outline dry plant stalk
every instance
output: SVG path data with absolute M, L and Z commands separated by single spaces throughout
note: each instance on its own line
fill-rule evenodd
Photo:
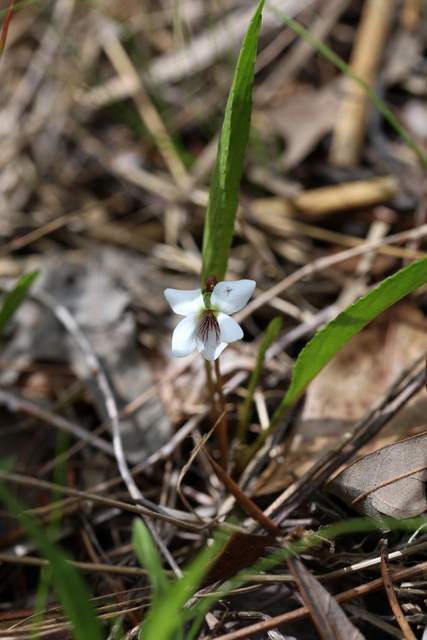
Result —
M 251 209 L 257 215 L 266 217 L 271 213 L 276 216 L 293 217 L 298 213 L 302 213 L 310 218 L 316 218 L 348 209 L 369 207 L 386 201 L 396 196 L 402 190 L 396 177 L 390 175 L 332 185 L 303 191 L 290 199 L 279 197 L 260 198 L 251 203 Z
M 366 130 L 367 122 L 370 106 L 370 100 L 361 87 L 352 79 L 346 77 L 345 94 L 338 113 L 332 140 L 332 145 L 329 159 L 331 163 L 343 167 L 350 167 L 358 163 Z M 364 5 L 362 18 L 354 45 L 350 62 L 350 66 L 356 75 L 372 88 L 382 57 L 388 34 L 393 11 L 393 3 L 388 0 L 367 0 Z

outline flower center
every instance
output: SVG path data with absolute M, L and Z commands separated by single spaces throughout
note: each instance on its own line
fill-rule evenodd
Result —
M 220 329 L 218 321 L 211 309 L 206 309 L 202 315 L 199 321 L 197 335 L 197 339 L 205 345 L 209 343 L 210 344 L 215 347 L 219 344 L 220 340 Z

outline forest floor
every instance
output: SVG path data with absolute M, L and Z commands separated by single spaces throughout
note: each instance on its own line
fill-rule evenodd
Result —
M 142 506 L 164 551 L 160 555 L 167 575 L 179 574 L 214 531 L 239 532 L 239 544 L 232 563 L 223 558 L 214 565 L 219 584 L 276 548 L 279 542 L 255 525 L 197 446 L 214 425 L 203 358 L 197 353 L 181 359 L 171 355 L 171 337 L 178 320 L 164 297 L 165 288 L 199 289 L 203 227 L 219 133 L 240 45 L 256 6 L 253 2 L 185 0 L 77 2 L 73 0 L 36 1 L 16 4 L 0 66 L 0 284 L 4 292 L 25 272 L 41 270 L 35 285 L 2 336 L 0 355 L 0 460 L 12 458 L 14 467 L 0 476 L 45 528 L 56 505 L 56 539 L 84 574 L 107 638 L 137 638 L 150 604 L 150 582 L 131 545 L 135 505 Z M 235 470 L 236 429 L 264 335 L 271 320 L 279 316 L 283 324 L 265 358 L 253 398 L 247 441 L 249 445 L 264 428 L 287 391 L 297 355 L 320 328 L 383 280 L 426 254 L 427 200 L 424 171 L 415 153 L 382 117 L 359 87 L 265 8 L 255 69 L 252 126 L 245 162 L 227 280 L 254 279 L 256 286 L 249 312 L 238 316 L 245 338 L 229 346 L 221 357 L 229 447 L 228 471 L 249 499 L 274 519 L 286 544 L 332 523 L 372 515 L 368 505 L 353 511 L 342 484 L 325 491 L 325 483 L 352 461 L 381 449 L 386 458 L 388 494 L 380 498 L 374 486 L 380 467 L 371 456 L 362 458 L 356 491 L 387 502 L 390 514 L 417 515 L 425 510 L 427 401 L 422 374 L 427 343 L 427 287 L 422 287 L 381 314 L 347 344 L 318 375 L 240 476 Z M 427 638 L 426 533 L 398 527 L 386 533 L 350 531 L 306 549 L 295 564 L 279 563 L 219 598 L 202 620 L 195 638 L 367 638 Z M 376 93 L 423 150 L 427 145 L 427 24 L 422 0 L 274 0 L 271 5 L 294 19 L 341 57 Z M 13 514 L 5 507 L 0 513 L 0 638 L 33 638 L 32 618 L 43 559 Z M 70 638 L 53 589 L 48 594 L 41 638 Z M 380 579 L 388 552 L 377 544 L 387 537 L 397 602 L 411 628 L 401 631 Z M 319 632 L 322 616 L 301 594 L 305 580 L 334 625 Z M 421 507 L 411 511 L 410 482 L 422 483 Z M 328 596 L 358 588 L 337 611 Z M 218 440 L 211 434 L 206 451 L 219 463 Z M 253 531 L 264 540 L 254 552 Z

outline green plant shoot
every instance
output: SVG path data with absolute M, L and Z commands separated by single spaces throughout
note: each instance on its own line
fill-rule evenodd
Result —
M 135 551 L 140 562 L 148 571 L 153 591 L 157 596 L 164 597 L 170 591 L 170 586 L 167 578 L 165 574 L 155 545 L 148 529 L 141 519 L 134 520 L 133 531 L 133 536 L 132 540 Z
M 343 346 L 372 320 L 383 311 L 427 282 L 427 257 L 412 263 L 386 279 L 375 288 L 347 308 L 315 335 L 300 353 L 294 367 L 292 381 L 287 393 L 272 418 L 268 429 L 264 431 L 254 443 L 244 461 L 248 462 L 287 411 L 299 398 L 313 379 Z
M 183 577 L 176 580 L 172 583 L 168 583 L 161 567 L 160 560 L 154 548 L 154 555 L 157 559 L 148 558 L 149 549 L 153 544 L 147 537 L 148 531 L 141 527 L 140 521 L 134 521 L 133 538 L 135 549 L 142 562 L 146 566 L 154 592 L 152 604 L 139 636 L 140 640 L 150 640 L 154 638 L 164 640 L 184 640 L 184 626 L 187 621 L 193 618 L 200 619 L 201 613 L 206 611 L 210 604 L 208 600 L 203 598 L 196 603 L 194 607 L 190 607 L 186 604 L 195 593 L 209 567 L 209 563 L 215 555 L 219 552 L 221 543 L 218 538 L 210 548 L 205 546 L 187 568 Z M 186 634 L 185 640 L 190 640 L 192 634 Z
M 261 0 L 249 26 L 241 48 L 234 77 L 230 91 L 220 136 L 216 162 L 212 177 L 205 223 L 202 252 L 203 258 L 202 287 L 206 285 L 207 278 L 214 273 L 219 281 L 223 280 L 226 273 L 228 258 L 234 233 L 234 226 L 238 203 L 238 194 L 243 167 L 243 162 L 249 137 L 251 118 L 254 69 L 262 11 L 265 0 Z
M 257 360 L 249 381 L 247 394 L 244 403 L 239 419 L 236 437 L 239 442 L 245 443 L 247 427 L 249 423 L 254 392 L 259 381 L 266 352 L 275 339 L 282 326 L 282 320 L 279 318 L 274 318 L 269 324 L 263 339 L 257 356 Z
M 7 293 L 4 298 L 0 311 L 0 335 L 19 307 L 26 298 L 31 287 L 39 275 L 39 271 L 34 271 L 21 277 L 14 289 Z
M 0 498 L 4 503 L 19 519 L 22 525 L 41 553 L 49 562 L 52 569 L 54 588 L 67 616 L 73 627 L 73 634 L 76 640 L 102 640 L 103 637 L 100 626 L 95 616 L 91 602 L 90 592 L 77 570 L 68 562 L 65 555 L 60 549 L 49 537 L 34 517 L 27 514 L 24 508 L 8 489 L 3 481 L 0 481 Z M 1 468 L 9 468 L 9 462 L 6 461 L 0 465 Z

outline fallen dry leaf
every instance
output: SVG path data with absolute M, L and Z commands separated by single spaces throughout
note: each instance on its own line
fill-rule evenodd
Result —
M 384 447 L 357 460 L 343 470 L 326 485 L 326 490 L 335 495 L 363 515 L 378 519 L 387 526 L 384 515 L 399 520 L 419 515 L 427 510 L 427 503 L 425 482 L 427 481 L 427 432 L 419 435 Z
M 284 161 L 288 169 L 296 166 L 315 148 L 322 138 L 332 130 L 335 120 L 340 98 L 340 92 L 341 78 L 332 81 L 322 89 L 306 92 L 288 99 L 281 105 L 265 111 L 266 115 L 270 118 L 278 133 L 284 138 L 286 145 L 286 151 L 284 157 Z
M 364 640 L 364 636 L 348 619 L 346 615 L 338 603 L 329 593 L 307 570 L 301 561 L 297 558 L 293 558 L 288 561 L 288 566 L 296 581 L 300 592 L 306 606 L 309 608 L 311 616 L 318 630 L 319 634 L 323 640 Z
M 273 535 L 260 535 L 244 533 L 238 531 L 232 535 L 218 555 L 209 563 L 207 572 L 200 588 L 203 590 L 210 586 L 227 579 L 257 561 L 265 551 L 267 546 L 273 545 L 276 539 Z

